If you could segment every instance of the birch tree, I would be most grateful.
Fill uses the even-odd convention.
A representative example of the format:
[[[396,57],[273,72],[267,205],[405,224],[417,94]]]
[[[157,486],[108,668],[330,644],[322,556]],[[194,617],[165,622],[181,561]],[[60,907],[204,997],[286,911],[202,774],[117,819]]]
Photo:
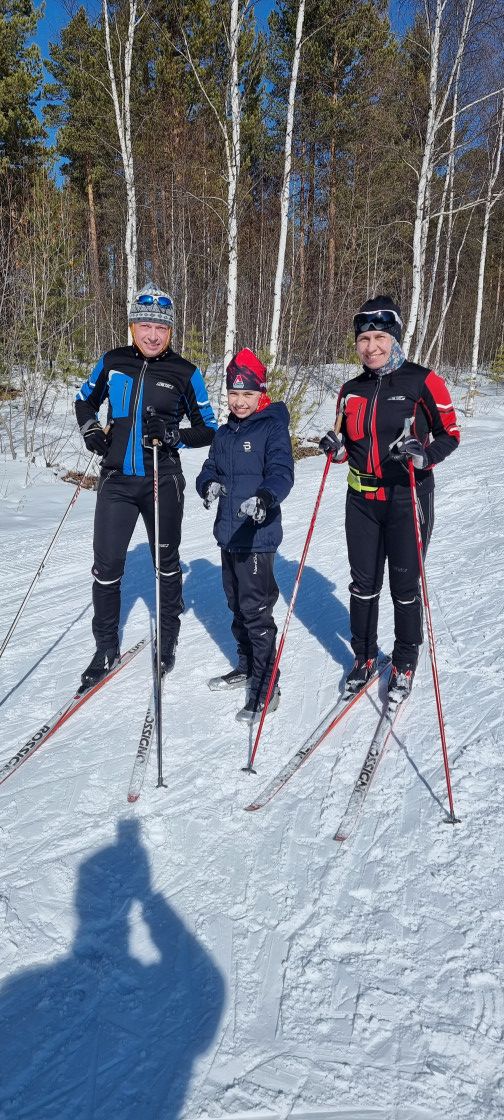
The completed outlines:
[[[226,302],[226,319],[223,362],[218,409],[218,415],[221,420],[227,415],[227,398],[225,369],[235,350],[236,338],[236,319],[238,280],[238,191],[241,161],[241,123],[242,101],[240,86],[239,59],[238,54],[243,21],[247,12],[247,5],[240,11],[239,0],[230,0],[229,19],[227,41],[229,56],[224,108],[220,106],[216,94],[209,81],[205,79],[192,53],[187,33],[182,29],[185,53],[199,88],[217,123],[223,142],[225,159],[227,195],[226,205],[227,269]]]
[[[137,208],[132,143],[131,120],[131,73],[134,38],[136,28],[142,17],[137,18],[138,0],[129,0],[129,11],[128,26],[124,48],[119,38],[120,49],[118,63],[114,63],[111,45],[109,12],[107,0],[102,0],[102,10],[104,27],[106,54],[110,85],[124,173],[126,196],[126,224],[124,244],[127,268],[126,297],[126,307],[127,313],[137,288]]]
[[[430,280],[426,306],[424,307],[413,360],[416,362],[420,361],[421,355],[429,324],[441,247],[441,236],[445,217],[448,216],[447,242],[445,264],[449,262],[451,246],[451,238],[453,227],[453,191],[455,164],[458,91],[460,72],[460,59],[453,85],[453,108],[450,134],[448,159],[439,212],[437,216],[437,222],[433,260],[430,270]],[[447,299],[447,285],[448,275],[445,266],[443,295],[445,304]],[[448,211],[446,216],[447,197],[448,201]]]
[[[238,273],[238,225],[237,208],[238,186],[241,159],[240,138],[241,111],[239,81],[238,56],[238,47],[240,31],[239,5],[237,0],[231,0],[230,9],[229,42],[230,61],[227,97],[228,120],[231,126],[224,129],[224,135],[227,171],[227,201],[228,223],[227,229],[228,257],[227,308],[224,353],[224,369],[234,353],[236,338],[236,316]],[[225,389],[225,378],[223,374],[219,407],[219,414],[223,417],[227,412],[227,395]]]
[[[422,296],[429,221],[430,191],[435,162],[435,151],[436,139],[441,126],[445,124],[444,115],[454,80],[459,71],[467,42],[474,9],[474,0],[466,0],[464,15],[457,50],[442,93],[440,93],[440,69],[442,26],[448,0],[436,0],[432,24],[427,9],[430,50],[429,95],[429,105],[424,146],[418,182],[412,249],[412,290],[409,316],[403,342],[404,351],[407,355],[417,326]]]
[[[479,266],[477,294],[471,368],[471,375],[467,399],[467,412],[472,411],[476,387],[480,342],[484,287],[489,225],[492,211],[496,203],[502,196],[503,192],[495,189],[499,178],[504,134],[504,95],[499,106],[496,139],[492,150],[489,155],[489,169],[487,190],[484,213]]]
[[[300,0],[298,10],[296,28],[294,53],[290,80],[284,152],[284,163],[282,187],[280,201],[280,225],[276,272],[275,276],[269,350],[272,367],[276,366],[278,353],[282,289],[284,272],[289,210],[291,172],[292,162],[292,148],[295,100],[299,65],[301,53],[305,6],[305,0]]]

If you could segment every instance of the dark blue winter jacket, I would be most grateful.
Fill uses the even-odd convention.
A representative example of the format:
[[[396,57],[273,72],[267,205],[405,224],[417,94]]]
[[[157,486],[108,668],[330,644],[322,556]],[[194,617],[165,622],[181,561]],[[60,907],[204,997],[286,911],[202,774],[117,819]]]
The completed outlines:
[[[196,481],[197,492],[203,498],[209,482],[216,481],[225,487],[227,494],[220,496],[214,528],[214,535],[220,547],[231,552],[275,552],[282,539],[282,530],[280,504],[290,492],[294,479],[294,468],[291,444],[288,428],[289,414],[284,403],[271,403],[241,421],[232,414],[216,433],[209,454]],[[240,503],[257,494],[259,490],[273,499],[263,523],[259,525],[249,517],[238,518]]]

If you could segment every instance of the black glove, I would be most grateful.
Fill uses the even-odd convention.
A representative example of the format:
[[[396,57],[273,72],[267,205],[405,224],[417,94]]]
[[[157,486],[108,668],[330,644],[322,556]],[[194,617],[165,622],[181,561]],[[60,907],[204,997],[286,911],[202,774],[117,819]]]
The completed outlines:
[[[107,435],[101,425],[96,421],[91,421],[85,430],[81,430],[86,448],[90,451],[102,457],[107,453],[109,446]]]
[[[145,425],[145,433],[148,444],[152,446],[155,439],[166,449],[175,448],[180,441],[180,436],[179,429],[171,423],[168,422],[158,415],[154,413],[148,416]]]
[[[329,430],[325,436],[323,436],[319,442],[319,447],[327,456],[331,455],[335,461],[341,461],[345,453],[345,448],[342,440],[333,430]]]
[[[226,494],[225,487],[215,481],[209,482],[204,491],[203,502],[205,508],[209,509],[212,503],[223,494]]]
[[[426,451],[417,438],[407,435],[402,435],[399,440],[390,447],[390,456],[393,460],[407,463],[408,459],[412,459],[415,469],[424,469],[429,465]]]

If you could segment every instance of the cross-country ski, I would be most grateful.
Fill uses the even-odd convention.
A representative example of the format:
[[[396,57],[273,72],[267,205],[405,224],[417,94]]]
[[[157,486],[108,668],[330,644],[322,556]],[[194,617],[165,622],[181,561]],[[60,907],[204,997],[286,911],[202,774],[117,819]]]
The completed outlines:
[[[150,638],[144,638],[122,654],[119,661],[109,670],[103,674],[95,684],[87,688],[80,687],[74,695],[55,713],[51,716],[14,752],[12,756],[0,765],[0,785],[10,777],[41,747],[90,699],[115,677],[124,668],[132,661],[135,656],[149,644]]]
[[[348,839],[356,826],[365,803],[370,785],[389,742],[394,734],[394,728],[399,715],[405,703],[405,699],[401,701],[389,699],[386,703],[357,779],[354,786],[346,809],[334,837],[335,841],[342,842]]]
[[[344,692],[334,707],[323,718],[317,727],[251,803],[244,807],[246,811],[256,811],[264,807],[287,783],[353,708],[357,702],[383,673],[389,664],[388,660],[382,660],[364,685],[355,693]]]

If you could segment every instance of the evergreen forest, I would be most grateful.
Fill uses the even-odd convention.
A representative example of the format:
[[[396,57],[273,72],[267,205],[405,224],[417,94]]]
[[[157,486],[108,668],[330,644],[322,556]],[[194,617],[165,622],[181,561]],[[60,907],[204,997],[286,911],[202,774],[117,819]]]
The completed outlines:
[[[504,10],[501,0],[432,0],[405,6],[401,32],[392,24],[385,0],[279,0],[259,17],[254,4],[233,0],[105,0],[94,7],[69,5],[67,22],[43,59],[35,42],[42,9],[29,0],[0,0],[0,219],[1,381],[5,392],[17,368],[39,378],[84,368],[104,350],[127,340],[127,305],[132,291],[152,278],[172,294],[176,311],[175,348],[204,368],[221,365],[232,350],[246,344],[286,372],[347,360],[352,353],[352,315],[366,297],[389,292],[401,305],[410,357],[442,370],[504,371],[504,211],[502,154],[504,114]]]

